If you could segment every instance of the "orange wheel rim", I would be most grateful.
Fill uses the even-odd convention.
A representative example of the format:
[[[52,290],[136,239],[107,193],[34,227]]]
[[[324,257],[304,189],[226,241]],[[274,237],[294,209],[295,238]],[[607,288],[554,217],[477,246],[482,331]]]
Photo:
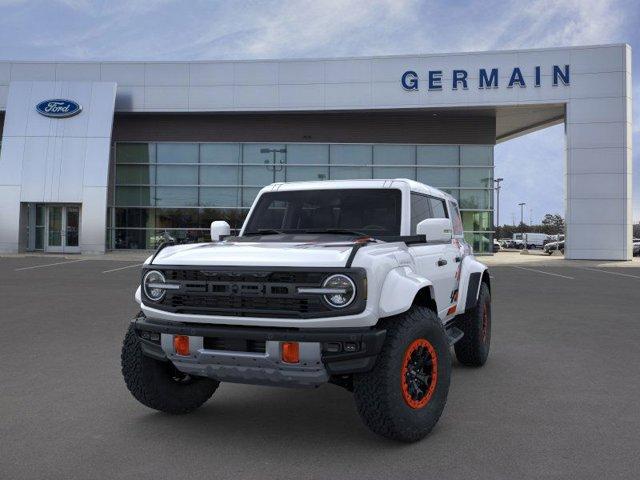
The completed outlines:
[[[425,339],[417,339],[412,342],[406,350],[403,358],[401,374],[401,387],[404,401],[410,407],[414,409],[419,409],[428,404],[434,393],[437,384],[438,370],[438,366],[437,355],[435,349],[431,343]]]

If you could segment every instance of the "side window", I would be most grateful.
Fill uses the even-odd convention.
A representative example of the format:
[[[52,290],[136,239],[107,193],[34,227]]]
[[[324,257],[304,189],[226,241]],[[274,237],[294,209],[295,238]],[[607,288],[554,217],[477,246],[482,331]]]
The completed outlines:
[[[416,228],[417,224],[423,220],[431,217],[431,211],[429,202],[429,198],[423,195],[412,193],[411,196],[411,234],[414,235],[416,234]]]
[[[433,218],[449,218],[447,214],[447,210],[446,209],[444,200],[436,198],[429,197],[432,213]]]
[[[460,214],[458,207],[456,203],[450,201],[449,203],[453,228],[453,234],[456,236],[463,236],[463,226]]]

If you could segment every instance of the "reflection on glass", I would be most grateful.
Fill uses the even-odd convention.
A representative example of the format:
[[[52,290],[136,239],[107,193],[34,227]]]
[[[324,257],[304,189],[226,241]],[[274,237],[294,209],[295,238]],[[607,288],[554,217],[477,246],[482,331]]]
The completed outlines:
[[[49,210],[49,225],[48,246],[53,247],[62,246],[62,207],[49,207],[48,212]]]
[[[417,146],[417,165],[459,165],[459,146],[443,145],[431,145],[429,146]]]
[[[241,145],[236,143],[209,143],[200,145],[200,164],[239,164],[241,159]]]
[[[116,170],[116,185],[151,185],[156,183],[155,174],[155,166],[143,165],[119,165]]]
[[[155,187],[138,187],[118,186],[115,190],[115,204],[118,206],[151,206],[155,205]]]
[[[373,178],[372,173],[372,167],[360,167],[354,166],[350,167],[344,166],[331,166],[330,171],[330,179],[333,180],[365,179],[369,179]]]
[[[462,219],[465,232],[466,231],[483,231],[492,230],[492,212],[482,212],[462,211]]]
[[[45,229],[44,227],[36,226],[35,231],[35,249],[38,250],[43,250],[44,248],[44,233]]]
[[[244,187],[242,190],[242,207],[250,207],[252,204],[255,198],[261,189],[259,188],[252,188]]]
[[[238,188],[202,187],[200,190],[200,206],[215,207],[236,207],[238,204]]]
[[[493,169],[489,168],[461,168],[461,187],[486,188],[493,188]]]
[[[36,208],[36,221],[35,225],[38,226],[44,227],[45,225],[45,209],[44,205],[37,205]]]
[[[427,167],[423,168],[419,168],[417,172],[417,179],[418,181],[437,188],[448,187],[458,187],[460,182],[459,177],[459,168],[430,168]]]
[[[465,232],[464,237],[467,242],[472,246],[474,253],[492,253],[493,233],[475,233]]]
[[[155,201],[155,205],[159,206],[176,207],[184,206],[187,207],[198,206],[198,187],[156,187]]]
[[[293,181],[324,180],[329,180],[329,170],[328,166],[323,167],[321,166],[287,166],[286,175],[286,181]]]
[[[491,210],[492,206],[493,166],[493,146],[487,145],[317,144],[309,143],[289,144],[267,143],[117,143],[115,149],[116,162],[114,202],[114,229],[109,233],[114,245],[150,248],[154,243],[151,238],[160,226],[167,228],[189,228],[192,220],[198,228],[208,228],[211,221],[221,212],[243,218],[261,188],[273,182],[336,179],[410,178],[440,188],[459,200],[461,209]],[[491,211],[463,215],[465,231],[491,228]],[[177,213],[188,209],[199,212],[195,217]],[[44,219],[44,208],[37,208],[35,217]],[[264,149],[286,149],[286,152],[260,152]],[[38,232],[36,223],[36,243],[45,243]],[[121,229],[127,229],[127,234],[116,233]]]
[[[492,209],[492,198],[493,190],[460,190],[460,199],[459,201],[461,209]]]
[[[373,162],[373,145],[355,145],[335,144],[330,146],[330,161],[331,165],[371,165]]]
[[[155,150],[156,144],[152,143],[118,143],[116,146],[116,163],[141,163],[146,164],[151,163],[155,163]]]
[[[227,185],[232,186],[240,184],[239,178],[240,174],[240,166],[226,166],[222,165],[216,166],[206,166],[200,166],[200,185]]]
[[[157,176],[156,185],[198,185],[198,166],[178,166],[174,165],[166,166],[157,166]]]
[[[464,145],[460,147],[461,149],[461,165],[482,165],[493,166],[493,146],[488,146]]]
[[[319,164],[324,165],[328,164],[329,154],[329,145],[323,144],[292,144],[287,146],[287,163],[291,165],[294,164]]]
[[[416,163],[415,157],[416,147],[412,145],[374,145],[373,150],[373,163],[376,165],[415,165]]]
[[[199,145],[194,143],[157,143],[157,164],[168,163],[198,163],[199,159]]]
[[[115,225],[118,227],[152,228],[155,226],[154,210],[141,208],[115,208]]]
[[[79,246],[79,207],[66,207],[66,246],[73,247]]]

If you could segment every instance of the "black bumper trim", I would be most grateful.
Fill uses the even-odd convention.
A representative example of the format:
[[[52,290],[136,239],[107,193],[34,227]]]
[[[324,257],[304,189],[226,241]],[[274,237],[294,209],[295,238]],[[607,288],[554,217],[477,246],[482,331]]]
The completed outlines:
[[[368,328],[318,329],[297,329],[266,327],[241,327],[201,324],[191,324],[159,321],[149,319],[143,316],[139,316],[132,322],[136,331],[140,330],[175,335],[186,335],[207,337],[240,338],[252,340],[275,341],[317,342],[322,344],[336,342],[349,342],[358,344],[361,348],[356,352],[344,352],[334,353],[322,352],[322,360],[329,374],[334,375],[340,375],[365,372],[372,368],[385,340],[386,330]],[[160,346],[143,340],[143,353],[157,359],[166,359]]]

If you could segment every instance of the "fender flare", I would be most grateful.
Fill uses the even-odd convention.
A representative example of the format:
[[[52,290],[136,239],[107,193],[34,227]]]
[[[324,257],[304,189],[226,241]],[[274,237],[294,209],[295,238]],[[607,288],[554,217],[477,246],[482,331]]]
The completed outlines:
[[[404,266],[395,268],[389,271],[383,283],[382,289],[379,301],[379,313],[381,318],[398,314],[406,311],[410,309],[418,292],[427,286],[431,294],[431,298],[435,298],[433,288],[432,282],[426,278],[418,275],[408,267]]]
[[[467,256],[463,258],[460,274],[459,297],[456,311],[456,315],[461,314],[472,308],[476,305],[482,280],[486,274],[488,282],[488,268],[483,264],[479,262],[472,257]]]

